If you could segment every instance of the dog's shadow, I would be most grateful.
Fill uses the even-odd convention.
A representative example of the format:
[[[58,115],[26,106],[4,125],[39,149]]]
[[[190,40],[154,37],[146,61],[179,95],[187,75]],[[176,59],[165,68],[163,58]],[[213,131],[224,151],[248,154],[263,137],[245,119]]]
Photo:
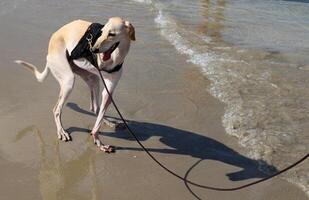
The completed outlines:
[[[159,137],[160,142],[169,148],[147,148],[151,152],[155,152],[167,154],[174,154],[189,155],[195,158],[198,158],[202,160],[213,160],[218,161],[241,168],[241,170],[236,172],[226,174],[231,181],[236,181],[254,178],[262,178],[267,176],[259,170],[259,166],[262,166],[273,172],[277,171],[275,167],[267,164],[265,161],[259,160],[254,160],[242,155],[223,144],[211,138],[192,132],[179,129],[164,125],[145,122],[129,121],[129,126],[137,135],[140,141],[145,141],[154,136]],[[106,132],[100,132],[100,135],[133,141],[135,139],[123,128],[115,129],[116,133]],[[90,132],[90,130],[86,128],[74,127],[70,127],[68,130],[69,133],[78,132]],[[85,111],[76,104],[70,103],[70,108],[81,113],[88,114],[88,111]],[[142,151],[142,148],[122,147],[117,148],[122,149],[138,151]]]

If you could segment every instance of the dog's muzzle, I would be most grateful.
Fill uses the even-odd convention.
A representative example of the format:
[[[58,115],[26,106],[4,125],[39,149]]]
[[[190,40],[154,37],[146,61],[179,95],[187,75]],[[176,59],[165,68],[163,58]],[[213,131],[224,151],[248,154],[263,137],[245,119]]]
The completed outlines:
[[[101,57],[103,61],[106,61],[110,59],[111,55],[118,46],[119,46],[120,42],[116,42],[116,43],[112,45],[109,49],[100,54]],[[99,51],[97,48],[97,52]]]

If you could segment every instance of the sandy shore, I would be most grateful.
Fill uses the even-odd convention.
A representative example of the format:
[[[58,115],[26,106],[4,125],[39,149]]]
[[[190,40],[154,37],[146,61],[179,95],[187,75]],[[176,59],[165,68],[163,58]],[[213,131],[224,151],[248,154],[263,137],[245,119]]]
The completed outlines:
[[[67,105],[64,109],[63,120],[65,127],[70,131],[73,138],[72,142],[58,142],[56,135],[56,130],[51,112],[57,98],[59,88],[52,75],[42,84],[37,83],[29,72],[11,62],[16,58],[24,59],[43,67],[49,34],[53,27],[32,30],[17,17],[16,21],[20,26],[12,26],[9,20],[16,19],[12,17],[0,22],[1,27],[0,52],[1,67],[0,80],[0,128],[0,169],[1,173],[0,186],[1,199],[113,199],[118,200],[127,199],[138,200],[177,199],[181,200],[196,199],[224,199],[288,200],[292,199],[303,200],[308,199],[299,188],[279,178],[236,192],[219,192],[204,190],[186,185],[159,168],[155,163],[150,160],[124,129],[114,130],[104,126],[101,130],[103,141],[118,147],[117,153],[108,155],[97,151],[87,131],[94,125],[95,116],[89,112],[89,90],[79,77]],[[137,42],[133,45],[125,64],[124,74],[116,90],[115,99],[124,115],[130,121],[130,126],[136,131],[143,142],[159,160],[183,176],[187,175],[190,180],[213,186],[231,187],[251,182],[266,175],[258,172],[256,161],[244,156],[235,139],[225,134],[220,121],[225,107],[208,93],[209,82],[197,69],[194,65],[190,65],[167,44],[153,28],[155,24],[144,24],[140,22],[135,25],[138,31]],[[114,110],[110,109],[109,116],[116,116]],[[131,17],[132,22],[140,16]],[[190,170],[196,162],[200,163]]]

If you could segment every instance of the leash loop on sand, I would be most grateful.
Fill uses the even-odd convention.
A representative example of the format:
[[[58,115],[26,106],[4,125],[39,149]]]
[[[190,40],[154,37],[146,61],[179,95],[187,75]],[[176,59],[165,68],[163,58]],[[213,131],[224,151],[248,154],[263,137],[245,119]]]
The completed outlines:
[[[309,156],[309,154],[307,154],[300,159],[296,162],[270,176],[264,178],[241,186],[229,188],[214,187],[200,184],[194,182],[186,179],[186,178],[181,176],[168,168],[153,156],[148,150],[141,142],[136,135],[131,129],[124,118],[114,100],[110,92],[107,87],[103,77],[97,64],[97,62],[95,67],[98,71],[103,84],[105,89],[109,96],[113,105],[128,131],[133,137],[140,146],[150,158],[166,171],[177,178],[185,182],[195,186],[201,188],[218,191],[234,191],[246,188],[253,185],[263,182],[279,175],[291,169],[302,162],[306,160]]]

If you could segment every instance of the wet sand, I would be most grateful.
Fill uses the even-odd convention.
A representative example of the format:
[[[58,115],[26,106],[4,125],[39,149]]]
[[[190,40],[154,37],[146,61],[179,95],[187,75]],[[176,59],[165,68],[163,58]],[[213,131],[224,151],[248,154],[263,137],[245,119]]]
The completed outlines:
[[[279,178],[236,192],[216,192],[189,186],[168,174],[151,161],[125,130],[119,129],[115,130],[105,126],[101,127],[101,138],[107,143],[118,147],[117,153],[109,155],[99,152],[93,144],[87,131],[94,125],[95,117],[89,110],[89,92],[87,87],[79,77],[76,78],[75,87],[64,110],[63,122],[73,138],[73,142],[62,142],[57,140],[52,112],[58,93],[58,84],[51,75],[41,84],[36,82],[33,76],[28,71],[13,63],[14,58],[25,59],[41,67],[44,65],[48,38],[52,31],[64,21],[69,19],[61,19],[50,26],[42,23],[43,29],[36,27],[42,22],[23,23],[22,16],[12,16],[0,21],[1,29],[0,36],[0,58],[1,62],[0,87],[1,96],[0,101],[0,169],[1,173],[0,186],[1,199],[133,199],[184,199],[252,199],[261,200],[279,199],[286,200],[293,199],[302,200],[307,198],[299,188]],[[235,139],[225,135],[221,122],[224,106],[208,93],[209,82],[194,65],[190,64],[162,39],[151,23],[142,23],[137,16],[131,16],[130,20],[135,24],[137,32],[137,42],[133,44],[124,66],[124,72],[115,93],[115,99],[125,117],[130,121],[130,125],[142,141],[159,160],[180,174],[199,183],[223,187],[232,187],[250,182],[266,176],[258,171],[256,161],[244,156]],[[118,117],[111,107],[108,116]],[[198,162],[197,166],[191,167]]]

